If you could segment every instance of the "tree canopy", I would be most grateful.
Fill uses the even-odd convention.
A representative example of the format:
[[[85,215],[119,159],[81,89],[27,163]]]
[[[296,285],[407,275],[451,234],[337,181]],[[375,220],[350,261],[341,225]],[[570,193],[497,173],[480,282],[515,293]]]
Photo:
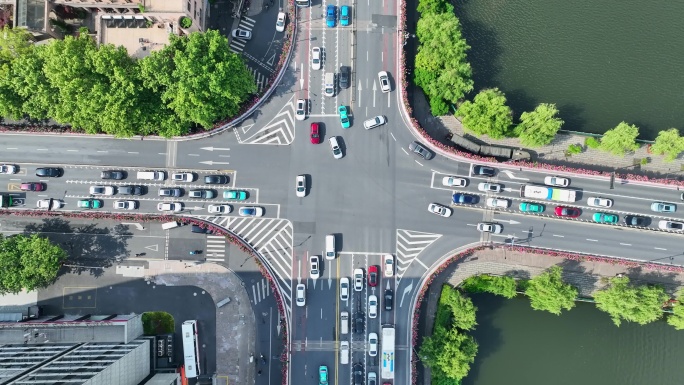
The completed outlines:
[[[537,147],[547,145],[552,141],[564,122],[556,116],[559,112],[554,103],[550,104],[542,103],[536,107],[533,111],[523,113],[520,118],[520,122],[516,128],[516,131],[522,144],[531,147]]]
[[[62,263],[66,258],[66,252],[46,239],[35,234],[30,236],[18,235],[5,237],[0,234],[0,293],[4,294],[11,293],[17,293],[23,290],[29,291],[45,287],[52,283],[55,279]]]
[[[472,69],[467,60],[466,52],[470,49],[462,35],[459,21],[451,11],[443,13],[429,13],[422,15],[417,24],[417,36],[420,43],[415,60],[415,69],[414,80],[416,85],[422,88],[430,101],[432,114],[437,116],[449,113],[448,103],[455,103],[473,89]]]
[[[473,132],[478,135],[487,135],[495,139],[499,139],[511,134],[512,116],[512,111],[506,104],[506,96],[497,88],[481,90],[475,97],[473,101],[466,101],[460,105],[455,115],[462,118],[462,122],[465,128]]]
[[[684,290],[680,289],[676,295],[676,301],[674,304],[672,309],[673,313],[667,316],[667,323],[672,326],[677,330],[681,330],[684,329]]]
[[[448,1],[442,0],[420,0],[417,7],[417,11],[423,15],[430,13],[453,13],[454,7]]]
[[[609,152],[615,155],[624,156],[625,152],[638,150],[639,146],[636,142],[639,133],[639,129],[634,125],[630,125],[625,122],[621,122],[619,125],[612,129],[607,131],[601,139],[599,149]]]
[[[450,325],[462,330],[472,330],[477,325],[476,320],[476,313],[477,309],[473,304],[470,298],[464,297],[460,292],[449,285],[443,285],[438,307],[438,320],[435,324]]]
[[[424,364],[448,378],[454,380],[459,380],[467,376],[478,350],[478,345],[472,336],[460,332],[455,328],[447,329],[441,326],[437,326],[432,336],[425,337],[421,346],[419,353]]]
[[[533,309],[547,311],[553,314],[560,315],[563,309],[568,310],[572,309],[575,305],[575,300],[578,293],[577,289],[563,282],[561,277],[562,269],[558,266],[554,266],[543,273],[533,278],[527,282],[525,293],[529,298]]]
[[[489,293],[502,296],[506,298],[514,298],[516,295],[516,282],[514,278],[505,276],[495,276],[483,274],[481,275],[473,276],[469,277],[463,281],[462,286],[463,290],[475,293]]]
[[[663,316],[662,305],[668,300],[668,296],[664,291],[662,287],[656,286],[634,286],[630,285],[629,277],[615,277],[610,279],[610,285],[606,288],[598,291],[593,295],[598,309],[608,313],[616,326],[620,326],[622,321],[635,322],[641,325],[644,325],[657,320]]]
[[[660,131],[656,139],[654,144],[651,145],[651,153],[658,155],[665,155],[665,161],[670,162],[674,161],[680,153],[684,152],[684,138],[680,136],[679,132],[675,127],[668,130]]]
[[[30,45],[28,34],[24,30],[4,28],[4,39],[0,38],[0,115],[13,118],[48,119],[91,133],[105,133],[121,137],[136,135],[158,134],[169,137],[186,133],[195,125],[210,129],[214,122],[237,114],[241,106],[256,89],[255,82],[240,57],[230,51],[226,39],[216,31],[200,32],[181,37],[171,35],[169,45],[141,60],[132,59],[123,47],[103,44],[98,46],[84,29],[77,37],[69,36],[42,46]]]

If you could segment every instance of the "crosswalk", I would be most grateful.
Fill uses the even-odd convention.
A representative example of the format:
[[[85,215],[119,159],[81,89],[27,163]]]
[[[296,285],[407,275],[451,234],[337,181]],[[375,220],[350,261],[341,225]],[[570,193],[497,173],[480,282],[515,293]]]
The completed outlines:
[[[239,236],[247,242],[265,258],[271,270],[275,275],[276,283],[280,288],[283,295],[283,302],[288,312],[291,308],[291,282],[292,276],[293,226],[289,220],[274,218],[254,218],[217,216],[199,216],[199,218],[213,223],[218,226],[228,229]],[[261,300],[267,295],[263,288],[259,290],[260,296],[256,297],[256,291],[253,298]]]
[[[396,234],[396,246],[397,250],[396,267],[397,279],[400,280],[406,270],[413,261],[420,253],[443,235],[402,229],[397,229]]]
[[[295,106],[293,102],[294,95],[288,101],[272,119],[262,125],[248,124],[238,127],[234,131],[239,143],[248,144],[288,145],[294,141],[295,135]]]
[[[209,235],[208,234],[206,242],[206,252],[207,260],[210,261],[223,262],[225,259],[226,246],[226,242],[225,237],[221,236]]]
[[[262,279],[254,283],[251,287],[251,299],[254,305],[262,301],[271,294],[271,287],[266,279]]]
[[[239,53],[243,51],[247,41],[242,39],[232,38],[228,48],[235,53]],[[243,17],[239,23],[239,29],[247,30],[251,32],[256,22],[255,20],[248,17]]]

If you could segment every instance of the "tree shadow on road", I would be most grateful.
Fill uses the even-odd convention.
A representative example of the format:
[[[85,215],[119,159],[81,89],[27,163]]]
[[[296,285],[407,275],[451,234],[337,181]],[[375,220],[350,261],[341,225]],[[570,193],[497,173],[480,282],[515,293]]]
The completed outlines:
[[[55,244],[63,248],[67,254],[67,259],[61,272],[80,273],[88,272],[95,276],[100,276],[104,269],[121,260],[128,255],[127,249],[128,239],[133,235],[128,226],[119,224],[112,227],[98,227],[98,224],[83,224],[73,225],[68,221],[61,218],[44,218],[42,222],[29,224],[24,229],[24,235],[39,234],[49,239]]]

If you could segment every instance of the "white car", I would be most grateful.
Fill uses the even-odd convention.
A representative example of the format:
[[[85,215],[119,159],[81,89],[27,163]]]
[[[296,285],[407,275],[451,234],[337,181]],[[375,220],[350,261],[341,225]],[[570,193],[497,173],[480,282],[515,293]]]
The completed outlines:
[[[232,206],[228,204],[212,204],[208,206],[208,213],[213,214],[227,214],[232,212]]]
[[[661,220],[658,224],[658,228],[663,230],[676,231],[684,231],[684,223],[680,222],[673,221]]]
[[[362,291],[364,286],[364,273],[362,269],[358,268],[354,270],[354,290],[357,291]]]
[[[377,318],[378,302],[378,297],[374,295],[370,295],[368,298],[368,312],[369,318]]]
[[[251,31],[239,28],[232,31],[232,37],[238,39],[247,40],[251,39],[252,35]]]
[[[319,47],[314,47],[312,48],[311,59],[311,69],[314,70],[320,70],[322,66],[322,61],[321,48]]]
[[[276,27],[277,28],[275,28],[277,32],[284,32],[285,28],[286,20],[286,13],[282,12],[279,12],[277,16]]]
[[[380,126],[386,123],[386,120],[384,116],[380,115],[365,121],[364,122],[364,128],[367,130]]]
[[[313,279],[317,279],[320,277],[320,273],[319,256],[315,255],[311,256],[310,257],[310,277]]]
[[[390,254],[385,254],[384,258],[384,273],[386,277],[392,277],[394,272],[394,257]]]
[[[612,199],[597,197],[589,197],[587,201],[587,205],[594,207],[602,207],[607,208],[612,207],[613,203]]]
[[[306,196],[306,177],[303,175],[298,175],[296,178],[296,196],[301,198]]]
[[[4,165],[0,165],[0,174],[15,174],[17,171],[17,167],[13,165],[3,164]]]
[[[56,199],[42,199],[37,201],[37,208],[52,210],[54,209],[58,209],[62,207],[64,203],[62,200]]]
[[[502,232],[503,228],[501,224],[489,222],[482,222],[477,224],[477,228],[479,232],[493,233],[497,234]]]
[[[385,71],[380,71],[378,74],[379,81],[382,93],[387,93],[391,91],[391,88],[389,80],[388,73]]]
[[[544,179],[544,184],[551,186],[568,187],[571,181],[567,178],[552,176],[546,176]]]
[[[450,217],[452,214],[452,209],[442,205],[435,203],[431,203],[428,207],[428,211],[434,214],[439,215],[445,217]]]
[[[168,211],[179,212],[183,210],[183,207],[181,203],[175,202],[161,202],[163,203],[158,203],[157,207],[158,211]]]
[[[296,119],[302,121],[306,119],[306,103],[305,99],[298,99],[296,102]]]
[[[377,333],[369,333],[368,340],[368,346],[369,344],[368,350],[369,356],[373,356],[371,357],[377,356],[378,348],[378,337]]]
[[[342,151],[337,140],[337,137],[334,136],[329,139],[329,141],[333,155],[334,159],[341,159],[343,156]]]
[[[489,198],[486,200],[486,204],[488,207],[499,208],[507,208],[510,206],[510,202],[508,199],[498,198]]]
[[[467,185],[467,179],[453,176],[447,176],[442,179],[442,182],[443,186],[452,187],[466,187]]]
[[[350,283],[349,279],[345,277],[341,278],[340,279],[340,299],[343,301],[347,301],[349,297]]]
[[[306,288],[304,284],[298,284],[296,287],[296,304],[301,307],[305,306],[306,302]]]
[[[105,195],[109,196],[114,195],[115,192],[114,187],[110,186],[91,186],[88,192],[92,195]]]
[[[172,181],[177,182],[193,182],[195,179],[195,173],[186,172],[184,173],[173,173],[171,177]]]
[[[133,200],[118,200],[113,202],[113,207],[114,209],[127,210],[135,210],[137,207],[137,202]]]
[[[478,190],[484,192],[490,192],[497,193],[501,192],[502,188],[501,184],[485,182],[483,182],[478,184]]]

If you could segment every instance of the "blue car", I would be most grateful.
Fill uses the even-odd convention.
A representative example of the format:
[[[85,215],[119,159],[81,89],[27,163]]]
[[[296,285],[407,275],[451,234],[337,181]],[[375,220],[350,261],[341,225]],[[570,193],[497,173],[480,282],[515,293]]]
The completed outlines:
[[[342,5],[340,9],[340,25],[343,26],[348,26],[350,23],[351,16],[350,7],[346,5]]]
[[[336,6],[332,5],[327,5],[326,10],[326,25],[331,28],[335,27],[336,21]]]
[[[456,193],[452,195],[452,202],[456,204],[473,204],[477,203],[478,199],[476,196],[460,193]]]

